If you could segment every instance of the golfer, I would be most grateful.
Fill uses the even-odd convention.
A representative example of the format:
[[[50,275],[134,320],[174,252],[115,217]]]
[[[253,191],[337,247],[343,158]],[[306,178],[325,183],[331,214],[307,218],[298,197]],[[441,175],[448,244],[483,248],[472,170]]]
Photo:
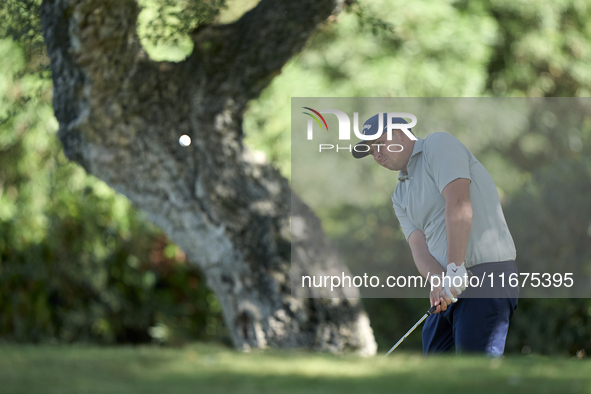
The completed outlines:
[[[392,140],[387,139],[388,114],[374,115],[364,123],[363,134],[370,136],[380,135],[378,139],[361,141],[354,147],[353,156],[359,158],[371,155],[377,164],[392,171],[398,171],[398,183],[392,196],[393,207],[405,237],[410,246],[415,264],[422,276],[428,279],[434,276],[449,277],[444,286],[435,287],[430,293],[430,306],[437,305],[435,312],[426,319],[422,334],[424,355],[448,351],[485,353],[494,357],[503,355],[510,318],[517,306],[518,289],[500,288],[500,281],[495,285],[492,280],[484,280],[483,287],[470,287],[468,279],[473,275],[483,279],[492,273],[495,279],[504,272],[506,278],[517,271],[515,263],[516,249],[504,217],[496,187],[487,170],[459,140],[446,132],[436,132],[423,139],[401,129],[392,130]],[[392,123],[407,124],[403,118],[393,118]]]

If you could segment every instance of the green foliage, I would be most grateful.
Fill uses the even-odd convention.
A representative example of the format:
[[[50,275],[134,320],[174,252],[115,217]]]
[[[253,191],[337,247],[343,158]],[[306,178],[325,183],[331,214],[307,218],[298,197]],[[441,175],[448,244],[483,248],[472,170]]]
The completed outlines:
[[[156,60],[164,60],[179,61],[185,58],[192,50],[192,43],[188,35],[190,31],[202,25],[214,22],[227,7],[227,0],[185,0],[181,1],[165,0],[140,0],[141,11],[137,21],[139,38],[146,49]],[[44,55],[43,42],[39,10],[42,0],[0,0],[0,39],[9,38],[24,45],[27,57]],[[48,70],[49,62],[44,59],[43,69]],[[38,66],[36,61],[27,61],[34,66]]]
[[[489,62],[489,75],[486,88],[497,95],[556,96],[588,96],[591,92],[591,71],[588,66],[591,56],[591,5],[585,0],[536,1],[489,0],[478,6],[484,8],[495,18],[499,34],[494,46],[494,53]],[[469,13],[476,2],[462,1],[459,6]]]
[[[575,0],[518,2],[506,0],[472,1],[427,1],[411,2],[376,0],[360,1],[338,17],[338,23],[328,25],[311,39],[306,50],[292,59],[257,100],[251,102],[245,118],[245,143],[264,152],[280,169],[283,175],[289,178],[291,173],[290,140],[290,97],[430,97],[533,96],[588,96],[591,89],[591,69],[587,66],[591,52],[591,8],[586,1]]]
[[[385,34],[400,44],[400,39],[396,36],[395,25],[373,14],[364,3],[361,3],[356,0],[349,6],[347,11],[350,12],[356,16],[360,27],[369,31],[375,36],[382,34]]]
[[[165,236],[134,209],[126,198],[117,194],[101,181],[86,174],[82,168],[66,159],[56,136],[57,124],[51,110],[51,83],[47,78],[22,72],[26,66],[24,51],[10,40],[0,40],[0,58],[5,59],[0,76],[0,120],[0,216],[0,338],[18,341],[91,341],[101,343],[142,342],[179,343],[187,339],[224,339],[226,334],[217,300],[205,285],[203,276]]]
[[[516,244],[518,267],[527,267],[524,272],[565,272],[561,267],[578,268],[573,275],[575,281],[591,277],[591,207],[588,202],[591,191],[591,159],[586,158],[570,160],[566,159],[557,161],[534,172],[532,179],[525,184],[521,192],[513,196],[505,208],[506,218]],[[516,350],[526,347],[530,351],[549,354],[564,353],[574,354],[581,349],[591,353],[591,299],[521,299],[512,324],[508,346]]]
[[[185,0],[181,1],[169,0],[142,0],[140,3],[144,12],[150,15],[146,21],[145,30],[142,31],[143,38],[155,43],[167,42],[178,43],[179,38],[185,36],[199,25],[211,23],[214,19],[226,5],[226,0]]]
[[[0,19],[2,22],[0,25],[0,39],[9,37],[16,41],[25,43],[29,46],[33,45],[42,44],[40,21],[38,14],[40,5],[43,0],[0,0]]]
[[[245,143],[254,148],[263,150],[280,169],[282,174],[289,178],[291,170],[290,155],[290,97],[401,97],[442,96],[479,96],[486,94],[487,66],[497,34],[497,27],[492,16],[485,12],[461,13],[452,3],[436,0],[416,2],[377,0],[353,6],[352,10],[338,16],[338,23],[328,25],[311,39],[307,49],[292,59],[257,100],[250,103],[245,118]],[[380,30],[380,25],[388,28]]]

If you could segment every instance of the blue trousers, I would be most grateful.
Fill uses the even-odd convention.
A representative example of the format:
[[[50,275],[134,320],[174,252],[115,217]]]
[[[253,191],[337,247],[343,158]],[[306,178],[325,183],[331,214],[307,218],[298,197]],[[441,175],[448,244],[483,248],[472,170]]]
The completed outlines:
[[[469,288],[458,297],[458,301],[448,306],[446,311],[430,315],[425,322],[422,335],[424,355],[451,351],[455,348],[456,353],[484,353],[489,356],[496,357],[501,356],[504,351],[509,322],[518,303],[518,289],[494,289],[486,288],[491,281],[485,280],[485,287],[473,289]],[[491,272],[498,275],[504,271],[506,279],[511,272],[517,272],[515,262],[488,263],[480,264],[470,270],[471,274],[483,277]],[[498,296],[493,298],[478,298],[479,295],[492,295]]]

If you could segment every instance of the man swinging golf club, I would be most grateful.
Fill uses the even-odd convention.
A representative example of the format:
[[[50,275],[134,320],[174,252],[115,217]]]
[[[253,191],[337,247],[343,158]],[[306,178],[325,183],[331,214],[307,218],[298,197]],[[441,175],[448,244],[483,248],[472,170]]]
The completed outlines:
[[[518,289],[492,288],[490,281],[484,281],[484,287],[469,287],[468,275],[482,276],[516,273],[516,249],[502,211],[496,187],[487,170],[460,141],[448,133],[438,132],[431,134],[424,139],[414,136],[411,129],[403,128],[392,130],[392,138],[388,140],[388,113],[376,115],[365,121],[362,134],[378,139],[360,141],[352,152],[356,159],[371,155],[377,164],[392,171],[399,171],[398,183],[392,196],[393,207],[405,237],[410,246],[415,264],[421,275],[428,279],[434,276],[445,278],[443,286],[434,287],[429,296],[432,309],[425,321],[422,338],[424,355],[453,350],[457,352],[478,352],[493,356],[503,355],[510,317],[517,306]],[[403,118],[390,116],[390,124],[408,124]]]

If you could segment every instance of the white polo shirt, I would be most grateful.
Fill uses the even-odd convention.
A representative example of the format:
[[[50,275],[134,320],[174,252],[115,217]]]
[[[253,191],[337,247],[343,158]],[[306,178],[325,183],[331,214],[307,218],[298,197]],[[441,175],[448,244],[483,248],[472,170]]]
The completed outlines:
[[[445,201],[442,195],[443,188],[454,179],[465,178],[470,180],[470,196],[473,213],[472,223],[465,256],[466,268],[482,263],[516,260],[516,249],[503,214],[498,193],[492,177],[482,165],[460,141],[450,134],[443,132],[436,132],[423,139],[417,136],[411,156],[407,165],[407,172],[400,170],[398,178],[399,182],[392,196],[393,207],[407,241],[412,232],[419,230],[424,233],[429,251],[444,269],[447,265],[447,241],[445,223]]]

